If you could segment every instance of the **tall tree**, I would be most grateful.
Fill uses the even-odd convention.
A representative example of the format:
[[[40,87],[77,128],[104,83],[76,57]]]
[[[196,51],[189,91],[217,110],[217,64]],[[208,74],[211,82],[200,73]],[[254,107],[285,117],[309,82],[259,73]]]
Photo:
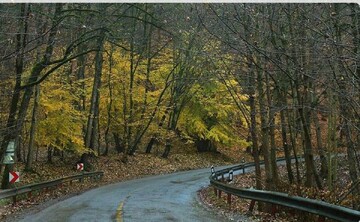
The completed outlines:
[[[29,84],[36,82],[38,78],[43,70],[50,62],[51,57],[53,53],[55,37],[57,33],[57,29],[62,6],[61,4],[56,4],[53,16],[53,22],[52,29],[50,30],[48,39],[45,51],[42,59],[39,63],[35,64],[31,72],[30,77],[27,82]],[[15,126],[15,130],[10,134],[7,134],[2,143],[1,150],[1,156],[3,156],[8,143],[12,140],[18,141],[18,136],[20,135],[26,115],[30,101],[31,96],[33,92],[33,87],[31,86],[25,89],[24,93],[19,110],[18,110],[17,118]],[[11,171],[13,166],[11,165],[6,165],[3,176],[2,184],[2,188],[8,188],[9,184],[9,171]],[[16,109],[11,109],[10,112],[9,118],[13,118],[13,112],[17,111]],[[13,97],[19,97],[15,93]],[[14,104],[14,107],[17,106],[17,104]],[[13,101],[16,102],[15,98]]]

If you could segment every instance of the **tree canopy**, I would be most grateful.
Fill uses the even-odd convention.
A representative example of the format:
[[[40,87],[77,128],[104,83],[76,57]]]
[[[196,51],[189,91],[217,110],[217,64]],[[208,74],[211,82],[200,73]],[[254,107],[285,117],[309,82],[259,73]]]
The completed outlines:
[[[218,147],[236,146],[251,153],[256,163],[256,174],[261,176],[260,159],[264,159],[266,183],[257,180],[257,188],[275,189],[278,182],[276,159],[280,153],[286,156],[289,183],[303,183],[307,186],[323,187],[323,178],[328,178],[329,187],[337,176],[334,170],[336,163],[332,161],[332,156],[346,151],[351,180],[355,183],[358,179],[360,164],[358,155],[360,140],[360,70],[359,66],[360,22],[359,6],[355,4],[135,4],[128,3],[110,4],[83,4],[73,3],[41,4],[25,3],[21,4],[1,4],[0,63],[0,153],[2,158],[10,141],[16,141],[17,161],[25,161],[30,170],[35,148],[48,153],[49,162],[55,151],[75,154],[108,155],[113,151],[122,154],[122,160],[126,162],[128,156],[140,152],[150,153],[154,144],[163,146],[163,158],[169,155],[173,141],[178,138],[185,144],[192,144],[200,151],[216,151]],[[306,170],[304,179],[299,175],[298,162],[293,166],[289,157],[304,155]],[[12,165],[6,165],[3,178],[3,187],[7,186],[7,174]],[[318,155],[320,159],[322,169],[317,170],[314,159]]]

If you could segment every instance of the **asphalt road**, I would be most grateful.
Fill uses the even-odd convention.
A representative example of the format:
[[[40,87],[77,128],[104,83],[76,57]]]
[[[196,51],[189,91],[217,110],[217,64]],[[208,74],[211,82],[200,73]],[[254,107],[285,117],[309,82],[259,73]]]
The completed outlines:
[[[54,204],[38,212],[29,213],[19,221],[28,222],[38,222],[42,221],[46,222],[87,221],[121,221],[128,222],[132,221],[137,222],[144,221],[148,222],[175,221],[193,222],[198,221],[210,222],[229,221],[202,206],[197,199],[197,191],[203,187],[209,184],[210,169],[201,169],[164,175],[147,177],[140,179],[113,184],[94,189]]]

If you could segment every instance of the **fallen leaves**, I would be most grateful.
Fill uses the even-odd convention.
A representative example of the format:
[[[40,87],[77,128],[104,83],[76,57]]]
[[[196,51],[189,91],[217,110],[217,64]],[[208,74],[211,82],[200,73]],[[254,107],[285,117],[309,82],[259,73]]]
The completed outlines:
[[[327,183],[326,179],[322,180],[325,187],[322,191],[313,187],[309,188],[301,184],[288,184],[287,179],[287,172],[285,166],[278,166],[280,181],[276,191],[286,193],[293,196],[299,196],[312,199],[322,200],[330,203],[337,204],[339,197],[351,187],[351,183],[347,169],[345,157],[340,157],[338,171],[338,177],[331,189],[327,187]],[[227,195],[223,194],[219,199],[214,193],[214,189],[211,187],[207,187],[199,192],[200,199],[207,205],[217,211],[225,212],[224,215],[232,215],[229,217],[236,217],[233,215],[245,215],[249,213],[250,200],[241,199],[232,195],[231,204],[231,208],[227,203]],[[277,211],[274,215],[259,211],[256,207],[252,213],[251,220],[270,221],[282,221],[286,222],[299,221],[313,221],[316,216],[302,212],[297,212],[289,208],[283,207],[277,207]],[[233,185],[240,188],[248,188],[255,187],[255,173],[250,173],[248,174],[242,174],[234,177]],[[355,197],[350,195],[340,204],[351,208]],[[305,170],[303,165],[300,170],[302,177]],[[263,175],[262,181],[265,181],[265,175]]]
[[[47,201],[58,198],[83,192],[89,189],[103,185],[142,177],[146,175],[150,175],[165,174],[173,172],[208,167],[212,165],[224,165],[233,164],[230,159],[226,158],[222,155],[209,153],[195,153],[197,152],[187,153],[174,153],[167,159],[151,154],[138,153],[133,156],[129,156],[126,164],[122,162],[122,155],[110,155],[107,157],[101,156],[90,160],[96,171],[104,171],[104,176],[102,180],[95,182],[85,178],[84,182],[73,181],[71,185],[67,183],[57,188],[40,191],[32,194],[31,199],[24,195],[18,198],[16,204],[12,205],[11,199],[7,200],[0,200],[0,220],[10,219],[23,210]],[[34,173],[30,172],[22,174],[21,182],[15,185],[19,186],[51,180],[79,173],[73,170],[73,160],[68,160],[68,162],[58,162],[52,164],[37,162],[34,165]],[[18,163],[16,167],[22,171],[24,165]]]

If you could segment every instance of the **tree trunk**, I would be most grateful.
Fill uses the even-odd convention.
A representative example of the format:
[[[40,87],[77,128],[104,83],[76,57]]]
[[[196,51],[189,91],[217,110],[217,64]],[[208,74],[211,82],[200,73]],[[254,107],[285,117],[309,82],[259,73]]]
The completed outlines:
[[[310,129],[310,124],[308,114],[306,118],[304,112],[304,107],[300,108],[299,109],[299,113],[301,118],[304,134],[303,132],[304,138],[304,155],[306,167],[306,180],[305,185],[309,187],[312,187],[313,183],[313,177],[315,180],[316,184],[319,189],[322,189],[322,187],[320,179],[316,171],[316,169],[313,157],[312,150],[311,138]]]
[[[96,146],[98,131],[98,121],[97,121],[99,113],[99,106],[100,92],[99,90],[101,86],[101,80],[103,60],[103,54],[104,46],[103,46],[105,38],[105,30],[101,29],[97,42],[98,51],[96,52],[95,61],[95,70],[93,86],[92,91],[91,102],[87,124],[85,138],[85,147],[90,148],[95,151]]]
[[[136,67],[135,54],[135,44],[134,35],[136,27],[136,21],[134,18],[133,20],[130,43],[130,66],[129,93],[129,109],[126,127],[126,146],[126,150],[123,158],[124,162],[127,162],[127,154],[132,155],[135,153],[138,144],[132,143],[133,132],[132,131],[132,125],[134,117],[133,115],[134,111],[134,104],[133,97],[134,83]],[[135,11],[134,6],[131,10],[131,16],[135,16]]]
[[[32,165],[34,153],[34,142],[36,129],[37,121],[36,115],[37,117],[37,111],[39,106],[40,90],[40,85],[36,85],[35,88],[35,92],[34,105],[33,109],[31,126],[30,133],[30,137],[28,149],[27,158],[25,169],[25,171],[31,171],[32,169]]]
[[[254,61],[254,57],[252,53],[251,46],[247,45],[248,51],[246,55],[246,58],[249,62],[247,66],[248,70],[248,75],[247,79],[248,85],[246,90],[249,98],[250,116],[250,123],[249,128],[252,144],[252,155],[254,160],[255,166],[256,189],[261,190],[262,188],[260,161],[260,157],[257,133],[257,128],[256,113],[257,115],[256,106],[256,102],[255,98],[256,94],[255,92],[256,82],[256,75],[254,71],[254,65],[256,64]],[[245,39],[250,39],[251,33],[250,35],[249,29],[252,24],[250,16],[246,16],[243,23],[244,29],[244,33]],[[262,204],[258,202],[258,208],[261,212],[262,208]],[[243,9],[246,10],[246,8]]]
[[[87,55],[85,54],[76,58],[76,66],[78,67],[76,75],[78,81],[80,81],[80,85],[81,91],[80,97],[77,103],[78,110],[83,111],[87,110],[86,109],[86,100],[85,79],[85,72],[87,59]],[[84,43],[78,47],[78,53],[84,52],[88,47],[88,44]],[[90,9],[90,4],[80,4],[80,9],[85,8],[85,10]],[[83,132],[85,136],[86,131],[86,127],[84,123],[83,128]]]
[[[113,133],[113,135],[115,143],[116,149],[118,153],[122,153],[125,152],[125,148],[123,142],[122,142],[118,133]]]
[[[298,34],[302,36],[299,43],[296,48],[295,52],[297,57],[297,63],[300,68],[296,71],[296,75],[295,86],[298,104],[298,111],[300,118],[303,130],[302,134],[303,140],[303,146],[305,162],[306,170],[306,177],[305,186],[312,187],[314,181],[316,182],[316,186],[320,189],[322,189],[321,181],[316,168],[314,160],[313,151],[311,131],[311,124],[312,106],[314,106],[310,93],[313,88],[313,81],[314,80],[310,79],[311,73],[314,69],[311,61],[310,54],[311,56],[310,48],[314,46],[308,41],[305,40],[309,34],[307,29],[300,29]],[[300,16],[298,21],[305,23],[307,22],[305,16]]]
[[[141,130],[139,134],[135,139],[130,150],[128,150],[128,154],[132,156],[135,152],[139,143],[144,135],[148,129],[154,118],[158,110],[159,106],[163,99],[163,97],[169,85],[168,82],[171,75],[173,75],[173,72],[177,65],[175,65],[166,78],[166,84],[164,88],[160,94],[158,98],[157,103],[153,111],[152,112],[148,121],[145,125],[143,129]],[[125,124],[126,126],[126,121]],[[126,137],[126,134],[125,135]]]
[[[353,183],[356,183],[358,179],[358,176],[356,164],[357,163],[355,146],[353,141],[351,128],[351,124],[349,120],[350,118],[351,120],[351,112],[349,108],[349,102],[347,98],[346,99],[347,92],[346,94],[347,89],[344,76],[342,76],[341,78],[340,76],[339,87],[340,95],[339,95],[341,103],[340,101],[340,114],[343,118],[343,122],[344,132],[346,140],[347,153],[349,170],[350,177]],[[359,192],[359,188],[354,191]]]
[[[195,141],[195,145],[196,147],[198,152],[216,152],[216,150],[217,150],[215,145],[212,141],[208,139],[203,139],[199,138]]]
[[[53,161],[53,148],[50,146],[49,145],[47,152],[47,161],[48,163],[52,163]]]
[[[163,158],[167,158],[169,155],[171,148],[171,144],[169,139],[166,139],[165,148],[164,153],[162,155]]]
[[[327,144],[328,158],[327,156],[328,164],[328,173],[327,178],[329,190],[333,190],[334,188],[333,184],[334,185],[337,179],[337,156],[334,157],[332,156],[337,154],[337,137],[336,133],[337,119],[337,112],[336,110],[338,106],[334,95],[332,91],[333,90],[328,90],[328,94],[330,111],[328,118],[327,137]]]
[[[29,84],[35,82],[50,61],[53,51],[54,47],[55,37],[57,33],[58,28],[57,24],[59,15],[61,14],[62,4],[57,3],[54,7],[55,7],[53,18],[53,24],[52,28],[49,33],[49,36],[46,47],[45,52],[41,61],[35,64],[32,69],[30,75],[28,82]],[[18,137],[22,131],[23,125],[27,113],[32,93],[33,95],[33,87],[27,87],[25,90],[20,107],[18,111],[18,115],[17,120],[13,119],[10,121],[17,124],[13,124],[14,131],[11,132],[11,134],[7,134],[3,141],[3,144],[1,148],[1,158],[4,154],[9,141],[14,140],[18,141]],[[9,180],[8,176],[9,172],[13,166],[7,165],[4,170],[1,189],[5,189],[9,187]],[[12,115],[17,111],[17,103],[16,94],[14,94],[12,107],[13,105],[15,109],[11,108],[10,113],[9,120],[11,120],[10,117]]]
[[[94,151],[97,150],[99,156],[100,154],[100,133],[99,112],[100,96],[100,92],[98,92],[96,96],[96,104],[94,114],[95,118],[93,122],[93,129],[92,134],[91,141],[93,145],[93,149]]]
[[[155,143],[156,139],[155,136],[152,136],[146,148],[146,153],[151,153],[152,148]]]
[[[77,58],[77,68],[78,66],[77,75],[77,80],[81,82],[80,83],[81,93],[77,102],[77,109],[85,113],[86,107],[86,98],[85,79],[85,72],[87,57],[87,55],[82,55]],[[82,131],[84,140],[85,142],[86,128],[86,123],[83,123],[82,126]],[[79,52],[83,51],[82,49],[86,47],[86,45],[79,47]]]
[[[342,50],[339,47],[339,45],[334,45],[338,57],[338,61],[337,68],[334,73],[338,73],[338,79],[336,79],[339,88],[338,91],[338,95],[340,103],[340,115],[342,119],[343,131],[346,141],[349,171],[350,177],[353,183],[356,183],[358,179],[357,164],[359,164],[356,155],[356,151],[353,137],[352,126],[352,116],[353,112],[351,111],[352,106],[349,93],[349,88],[347,83],[351,82],[348,78],[347,73],[342,60],[343,54]],[[342,30],[340,21],[338,16],[334,17],[334,22],[335,36],[336,42],[342,42]],[[341,14],[339,4],[334,4],[334,9],[336,14],[339,15]],[[354,196],[359,195],[360,189],[355,189],[354,192],[355,192]],[[355,23],[354,26],[353,32],[357,32],[356,28],[359,23]],[[359,201],[355,201],[358,208],[360,206]],[[340,67],[344,67],[342,70],[336,70],[340,68]],[[356,21],[353,16],[353,23]],[[355,43],[356,47],[358,45]],[[357,47],[354,48],[357,50]]]
[[[286,124],[285,116],[284,111],[285,113],[284,106],[283,106],[281,111],[280,112],[281,127],[282,143],[284,151],[284,156],[285,154],[287,173],[289,182],[291,185],[294,181],[294,178],[291,166],[291,158],[290,151],[288,145],[287,137]],[[296,159],[296,156],[295,157]]]
[[[261,178],[261,171],[260,164],[259,151],[257,135],[256,124],[256,116],[255,99],[253,94],[251,92],[250,94],[249,101],[251,117],[250,120],[251,122],[250,131],[252,143],[252,154],[254,159],[255,165],[256,185],[256,189],[260,190],[262,189]]]
[[[151,153],[152,148],[156,141],[156,136],[154,136],[156,135],[152,136],[146,148],[146,153]],[[167,115],[169,111],[171,106],[171,101],[169,105],[166,109],[165,112],[160,121],[158,125],[160,129],[162,127],[165,121],[166,117],[166,115]]]
[[[355,61],[360,61],[360,8],[358,4],[350,4],[350,5],[352,13],[351,19],[352,17],[352,21],[353,41],[354,49]],[[355,158],[357,162],[357,169],[360,170],[360,162],[358,153],[360,144],[360,131],[359,133],[360,125],[360,119],[359,114],[358,114],[354,124],[357,130],[357,134],[356,138],[357,142],[357,150],[354,149],[353,152],[354,156],[351,158]],[[357,86],[358,92],[357,90],[358,96],[360,93],[360,66],[358,63],[355,71],[355,75],[357,79]],[[356,191],[355,189],[355,195],[359,195],[360,193],[360,189],[359,184]],[[358,211],[360,208],[360,200],[355,203],[357,205],[356,208]],[[358,98],[357,103],[360,103],[359,96]],[[358,175],[353,174],[354,177]]]
[[[20,28],[18,34],[16,34],[16,48],[15,71],[16,69],[15,76],[15,84],[10,105],[9,114],[6,127],[8,129],[5,133],[5,137],[0,139],[2,139],[0,153],[0,159],[3,158],[9,142],[15,139],[16,135],[15,137],[17,127],[16,120],[16,116],[18,105],[20,98],[20,89],[24,63],[24,49],[27,44],[27,32],[28,24],[29,4],[22,4],[20,11],[20,18],[24,18],[20,20]]]
[[[305,174],[306,178],[305,184],[308,188],[313,186],[313,182],[315,179],[316,184],[319,189],[322,189],[321,181],[317,173],[313,155],[313,149],[311,139],[311,124],[310,117],[312,111],[310,107],[311,103],[311,99],[308,94],[309,91],[312,87],[309,79],[307,74],[300,74],[301,78],[303,81],[303,90],[300,94],[298,79],[295,83],[295,86],[298,103],[298,111],[300,118],[303,131],[302,135],[303,139],[303,146],[305,162],[306,170]],[[303,61],[307,61],[304,58]]]
[[[90,161],[90,159],[91,155],[87,153],[83,153],[80,158],[80,160],[76,162],[76,164],[81,163],[83,163],[83,169],[84,171],[88,171],[88,172],[93,170],[93,167]]]
[[[269,109],[268,116],[269,114],[268,123],[269,130],[270,146],[270,166],[272,177],[272,183],[274,183],[274,186],[277,186],[279,179],[278,173],[277,170],[276,151],[275,136],[275,111],[273,107],[273,104],[270,92],[271,92],[269,79],[269,75],[267,73],[265,77],[266,81],[266,90],[268,105]]]
[[[109,136],[110,131],[111,119],[111,112],[113,101],[113,86],[111,80],[111,76],[113,64],[113,50],[112,48],[110,53],[109,60],[109,66],[108,81],[109,99],[109,103],[107,106],[107,122],[105,132],[105,136],[104,134],[105,140],[105,150],[103,154],[104,156],[108,155],[109,145],[109,140],[110,134]]]
[[[265,172],[266,181],[265,185],[265,189],[270,190],[274,188],[272,172],[270,162],[269,141],[269,132],[268,111],[266,110],[264,98],[266,94],[263,88],[264,86],[263,84],[264,80],[262,76],[262,71],[258,69],[257,74],[257,83],[258,99],[260,111],[261,129],[261,150],[264,158]]]
[[[316,131],[316,135],[317,147],[319,153],[321,166],[320,173],[320,174],[322,177],[326,177],[328,174],[328,168],[325,151],[324,148],[321,136],[321,129],[317,115],[316,111],[314,114],[313,112],[313,117]]]

